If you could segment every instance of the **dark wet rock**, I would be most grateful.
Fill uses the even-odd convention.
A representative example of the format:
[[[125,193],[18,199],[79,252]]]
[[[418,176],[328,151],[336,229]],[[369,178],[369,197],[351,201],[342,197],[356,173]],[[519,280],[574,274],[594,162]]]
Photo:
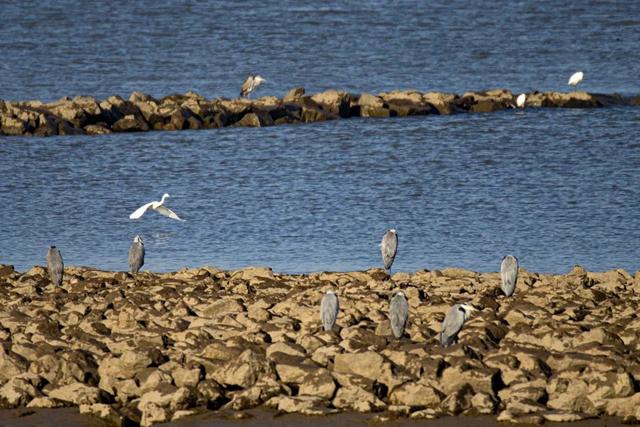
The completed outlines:
[[[121,119],[115,122],[112,127],[112,130],[116,132],[123,132],[144,131],[148,131],[149,127],[147,123],[142,119],[132,114],[130,114],[125,116]]]
[[[273,120],[269,114],[259,111],[246,114],[239,121],[234,124],[234,126],[239,127],[259,127],[270,126],[274,124]]]

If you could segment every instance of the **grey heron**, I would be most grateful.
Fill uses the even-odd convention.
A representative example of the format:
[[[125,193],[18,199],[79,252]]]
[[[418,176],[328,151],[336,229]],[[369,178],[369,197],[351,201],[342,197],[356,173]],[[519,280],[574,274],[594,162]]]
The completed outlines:
[[[389,314],[391,327],[393,334],[396,338],[400,338],[403,336],[408,316],[409,305],[403,292],[399,290],[392,298],[390,302]]]
[[[462,328],[465,321],[471,317],[471,315],[476,309],[469,304],[455,304],[447,313],[443,322],[440,337],[442,347],[447,347],[456,341],[458,334]]]
[[[267,80],[258,75],[254,76],[250,74],[241,86],[240,97],[249,97],[252,91],[253,91],[261,84]]]
[[[153,201],[146,204],[135,210],[129,217],[131,219],[138,219],[142,217],[149,208],[165,216],[175,220],[184,221],[176,214],[171,210],[164,206],[165,200],[169,198],[170,194],[164,193],[160,201]]]
[[[133,242],[130,247],[128,255],[128,259],[129,269],[131,273],[138,273],[140,269],[144,264],[145,250],[143,241],[140,235],[136,235],[133,240]]]
[[[580,71],[571,75],[571,76],[568,82],[568,85],[576,86],[578,84],[582,81],[584,77],[584,73]]]
[[[59,286],[62,284],[63,277],[64,265],[59,249],[55,246],[50,246],[48,250],[46,258],[48,271],[51,281],[54,285]]]
[[[336,294],[332,291],[327,291],[323,297],[321,301],[320,310],[320,315],[324,330],[328,331],[332,330],[335,324],[336,320],[339,310],[339,302]]]
[[[501,275],[501,288],[505,295],[509,296],[513,295],[516,286],[519,268],[519,264],[518,260],[515,256],[511,255],[506,255],[503,259],[501,263],[501,267],[500,271]]]
[[[381,252],[384,265],[384,269],[390,273],[390,269],[394,261],[397,252],[398,242],[398,238],[397,233],[395,229],[389,229],[384,235],[380,244]]]

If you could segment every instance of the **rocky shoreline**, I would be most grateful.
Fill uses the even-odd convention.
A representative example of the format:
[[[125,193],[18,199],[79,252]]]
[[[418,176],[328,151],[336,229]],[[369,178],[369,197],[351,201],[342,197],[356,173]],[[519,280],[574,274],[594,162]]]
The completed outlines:
[[[89,96],[66,97],[52,103],[37,101],[0,101],[0,135],[49,136],[55,135],[108,134],[115,132],[141,132],[153,130],[190,130],[229,127],[259,127],[283,124],[306,123],[355,117],[395,117],[472,112],[493,112],[515,107],[517,97],[505,88],[481,92],[469,92],[462,94],[408,91],[395,91],[373,95],[368,93],[356,94],[333,90],[306,96],[304,88],[293,88],[282,98],[270,96],[255,99],[216,99],[208,100],[196,93],[174,94],[158,99],[136,91],[126,100],[116,95],[101,101]],[[599,94],[583,92],[537,92],[527,93],[526,108],[593,108],[609,106],[640,105],[640,96],[626,97],[616,94]]]
[[[264,405],[280,412],[320,415],[346,411],[375,412],[378,421],[399,417],[430,419],[448,415],[495,415],[498,421],[539,424],[548,421],[573,421],[602,416],[617,416],[628,422],[640,419],[640,379],[639,335],[640,271],[633,276],[622,270],[592,273],[577,266],[567,275],[548,275],[521,271],[515,295],[509,299],[499,294],[499,273],[479,273],[458,269],[394,274],[391,278],[382,270],[374,269],[364,272],[279,275],[264,267],[227,271],[207,267],[162,274],[109,272],[82,267],[68,267],[61,288],[52,285],[44,268],[37,266],[22,274],[9,265],[0,266],[0,407],[52,408],[76,405],[81,413],[95,415],[115,425],[152,425],[211,410],[241,418],[246,410]],[[437,337],[445,311],[456,302],[470,302],[480,311],[463,327],[458,344],[442,350]],[[387,315],[390,295],[402,288],[411,306],[405,337],[393,339]],[[322,332],[319,317],[319,302],[325,290],[335,289],[342,307],[334,331]]]

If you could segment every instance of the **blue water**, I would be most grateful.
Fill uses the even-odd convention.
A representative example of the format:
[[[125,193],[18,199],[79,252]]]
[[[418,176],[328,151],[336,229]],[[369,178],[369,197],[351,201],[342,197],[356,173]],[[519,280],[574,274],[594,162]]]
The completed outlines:
[[[128,246],[134,234],[142,233],[147,249],[146,268],[161,271],[206,264],[226,268],[265,264],[284,272],[363,269],[380,265],[378,242],[387,228],[397,227],[400,243],[394,271],[455,266],[495,272],[504,253],[516,253],[524,267],[535,271],[564,272],[577,262],[594,271],[618,267],[633,271],[639,268],[640,201],[640,108],[615,108],[595,110],[540,110],[399,119],[355,119],[298,126],[110,135],[97,137],[0,138],[0,261],[24,269],[43,262],[48,244],[59,245],[67,264],[91,265],[108,269],[125,269]],[[86,94],[101,97],[140,90],[158,96],[192,89],[208,97],[237,95],[239,85],[248,72],[258,72],[269,80],[259,91],[261,95],[281,95],[290,87],[304,85],[309,92],[329,88],[374,92],[397,88],[455,91],[501,87],[522,90],[566,90],[566,80],[575,70],[585,71],[584,91],[640,93],[640,2],[495,2],[481,6],[465,2],[428,3],[416,2],[250,2],[230,7],[224,3],[191,1],[179,5],[157,0],[115,5],[107,2],[55,2],[3,1],[0,7],[0,98],[53,100],[65,95]],[[181,223],[150,213],[137,222],[127,216],[142,203],[159,199],[164,191],[172,194],[167,205],[188,221]]]

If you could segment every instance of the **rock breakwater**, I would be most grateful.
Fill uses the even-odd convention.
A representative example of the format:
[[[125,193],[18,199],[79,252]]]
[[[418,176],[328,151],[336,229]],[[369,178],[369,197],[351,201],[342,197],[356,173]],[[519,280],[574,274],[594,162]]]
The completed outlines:
[[[492,112],[515,107],[516,98],[509,90],[501,89],[482,92],[470,92],[460,95],[449,93],[406,91],[395,91],[373,95],[368,93],[356,94],[333,90],[306,96],[304,88],[293,88],[282,98],[271,96],[255,99],[219,99],[207,100],[196,93],[176,94],[157,99],[139,92],[132,93],[128,100],[115,95],[101,101],[89,96],[66,97],[51,103],[36,101],[0,101],[0,135],[49,136],[53,135],[104,134],[115,132],[144,132],[152,130],[174,130],[219,128],[231,126],[242,127],[256,127],[298,123],[305,123],[354,117],[394,117],[471,112]],[[615,105],[640,105],[640,96],[630,97],[582,92],[532,92],[527,95],[527,108],[592,108]]]
[[[566,421],[609,415],[631,421],[640,419],[640,380],[639,331],[640,273],[633,276],[620,269],[596,274],[577,267],[565,275],[547,275],[521,271],[515,295],[507,299],[499,293],[499,273],[479,273],[458,269],[395,274],[391,279],[378,268],[364,272],[279,275],[264,267],[227,271],[207,267],[160,274],[146,272],[135,275],[76,267],[67,268],[61,288],[51,284],[44,268],[36,266],[23,274],[6,265],[0,267],[0,403],[5,407],[51,408],[76,405],[81,412],[100,417],[115,425],[134,424],[150,425],[209,410],[237,413],[263,404],[282,412],[320,415],[344,411],[377,412],[380,420],[391,417],[432,418],[448,415],[494,414],[499,421],[534,423]],[[462,329],[459,343],[442,350],[437,337],[446,310],[456,302],[470,302],[480,311]],[[391,294],[402,288],[411,307],[405,337],[393,339],[387,314]],[[326,289],[336,290],[341,308],[334,331],[323,332],[319,317],[319,302]]]

